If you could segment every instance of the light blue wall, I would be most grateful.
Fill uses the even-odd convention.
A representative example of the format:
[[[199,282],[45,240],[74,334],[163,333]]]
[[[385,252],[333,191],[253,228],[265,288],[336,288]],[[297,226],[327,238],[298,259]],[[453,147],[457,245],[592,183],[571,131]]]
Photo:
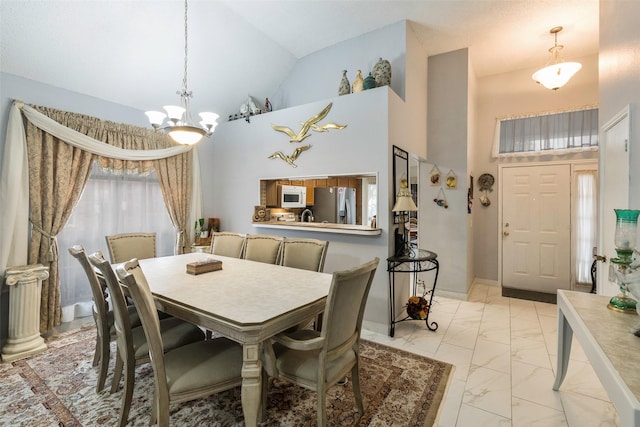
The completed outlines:
[[[198,147],[202,171],[204,194],[204,216],[220,218],[221,229],[254,234],[275,234],[293,237],[315,238],[330,241],[325,267],[326,273],[349,268],[378,256],[381,260],[368,301],[365,318],[370,328],[386,332],[388,306],[388,280],[385,260],[389,253],[389,214],[391,207],[388,176],[390,152],[388,137],[389,97],[398,98],[387,86],[351,95],[333,98],[252,117],[251,123],[241,120],[224,123],[217,128],[212,140],[208,140]],[[361,236],[254,228],[251,219],[254,207],[260,203],[259,180],[263,178],[322,176],[349,173],[378,173],[378,223],[384,232],[378,236]],[[286,135],[271,128],[271,124],[283,125],[296,129],[303,122],[326,107],[331,101],[334,105],[323,123],[330,122],[347,125],[345,129],[313,134],[303,142],[313,145],[311,149],[302,153],[296,162],[298,167],[294,168],[280,159],[267,159],[276,150],[289,154],[300,144],[289,143]]]
[[[93,116],[101,119],[147,127],[148,122],[144,112],[122,105],[52,86],[32,80],[26,79],[9,73],[0,73],[0,172],[4,148],[6,129],[10,109],[13,99],[18,99],[23,101],[27,104],[39,105]]]
[[[270,99],[274,105],[274,109],[278,109],[301,105],[316,101],[333,97],[338,95],[338,89],[342,76],[342,70],[346,70],[349,81],[353,83],[357,70],[361,70],[365,78],[381,57],[390,61],[392,69],[392,78],[391,87],[401,99],[405,99],[405,56],[407,21],[400,21],[396,23],[310,54],[298,60],[296,64],[279,89]]]

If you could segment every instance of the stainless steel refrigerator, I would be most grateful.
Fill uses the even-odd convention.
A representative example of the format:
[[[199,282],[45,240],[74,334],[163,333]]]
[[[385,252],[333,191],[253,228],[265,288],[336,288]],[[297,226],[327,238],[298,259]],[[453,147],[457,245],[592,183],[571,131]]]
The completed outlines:
[[[356,224],[356,188],[340,187],[318,188],[317,186],[314,190],[314,216],[315,222],[325,222],[341,224]]]

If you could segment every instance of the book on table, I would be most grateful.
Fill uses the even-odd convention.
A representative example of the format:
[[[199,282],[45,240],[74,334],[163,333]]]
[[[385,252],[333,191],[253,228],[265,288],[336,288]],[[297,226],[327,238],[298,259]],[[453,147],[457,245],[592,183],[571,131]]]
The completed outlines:
[[[222,261],[217,259],[212,258],[209,258],[202,260],[189,263],[188,262],[186,271],[188,274],[192,274],[196,275],[208,272],[216,271],[222,269]]]

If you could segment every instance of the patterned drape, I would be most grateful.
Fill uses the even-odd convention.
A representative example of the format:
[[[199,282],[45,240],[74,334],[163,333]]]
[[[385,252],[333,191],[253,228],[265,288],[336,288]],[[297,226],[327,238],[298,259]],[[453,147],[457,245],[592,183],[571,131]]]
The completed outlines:
[[[55,237],[63,228],[80,196],[89,176],[94,155],[65,143],[60,139],[46,133],[27,121],[27,140],[30,176],[30,203],[32,231],[28,263],[40,263],[50,267],[49,279],[43,282],[40,324],[42,333],[61,323],[60,288],[58,273],[58,255]],[[152,167],[156,168],[166,205],[177,232],[178,239],[177,252],[182,253],[189,238],[187,225],[192,185],[192,154],[188,152],[161,159],[136,161],[97,156],[101,167],[124,172],[128,171],[149,172]],[[172,147],[171,142],[167,135],[135,126],[105,121],[89,116],[42,107],[31,106],[36,110],[68,128],[107,144],[128,150],[151,150]]]
[[[45,333],[61,323],[60,291],[58,269],[58,252],[55,237],[66,223],[81,194],[91,169],[93,155],[63,143],[58,139],[27,122],[27,144],[29,171],[30,215],[32,230],[28,258],[29,264],[41,264],[49,268],[49,277],[42,282],[40,325],[40,331]]]

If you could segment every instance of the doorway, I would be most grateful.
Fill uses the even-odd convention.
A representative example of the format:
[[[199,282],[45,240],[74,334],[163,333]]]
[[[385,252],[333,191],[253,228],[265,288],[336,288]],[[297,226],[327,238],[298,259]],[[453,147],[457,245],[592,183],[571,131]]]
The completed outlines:
[[[502,277],[503,295],[518,296],[543,299],[543,294],[555,294],[557,289],[570,289],[570,181],[570,165],[566,164],[516,167],[506,167],[502,169]]]

